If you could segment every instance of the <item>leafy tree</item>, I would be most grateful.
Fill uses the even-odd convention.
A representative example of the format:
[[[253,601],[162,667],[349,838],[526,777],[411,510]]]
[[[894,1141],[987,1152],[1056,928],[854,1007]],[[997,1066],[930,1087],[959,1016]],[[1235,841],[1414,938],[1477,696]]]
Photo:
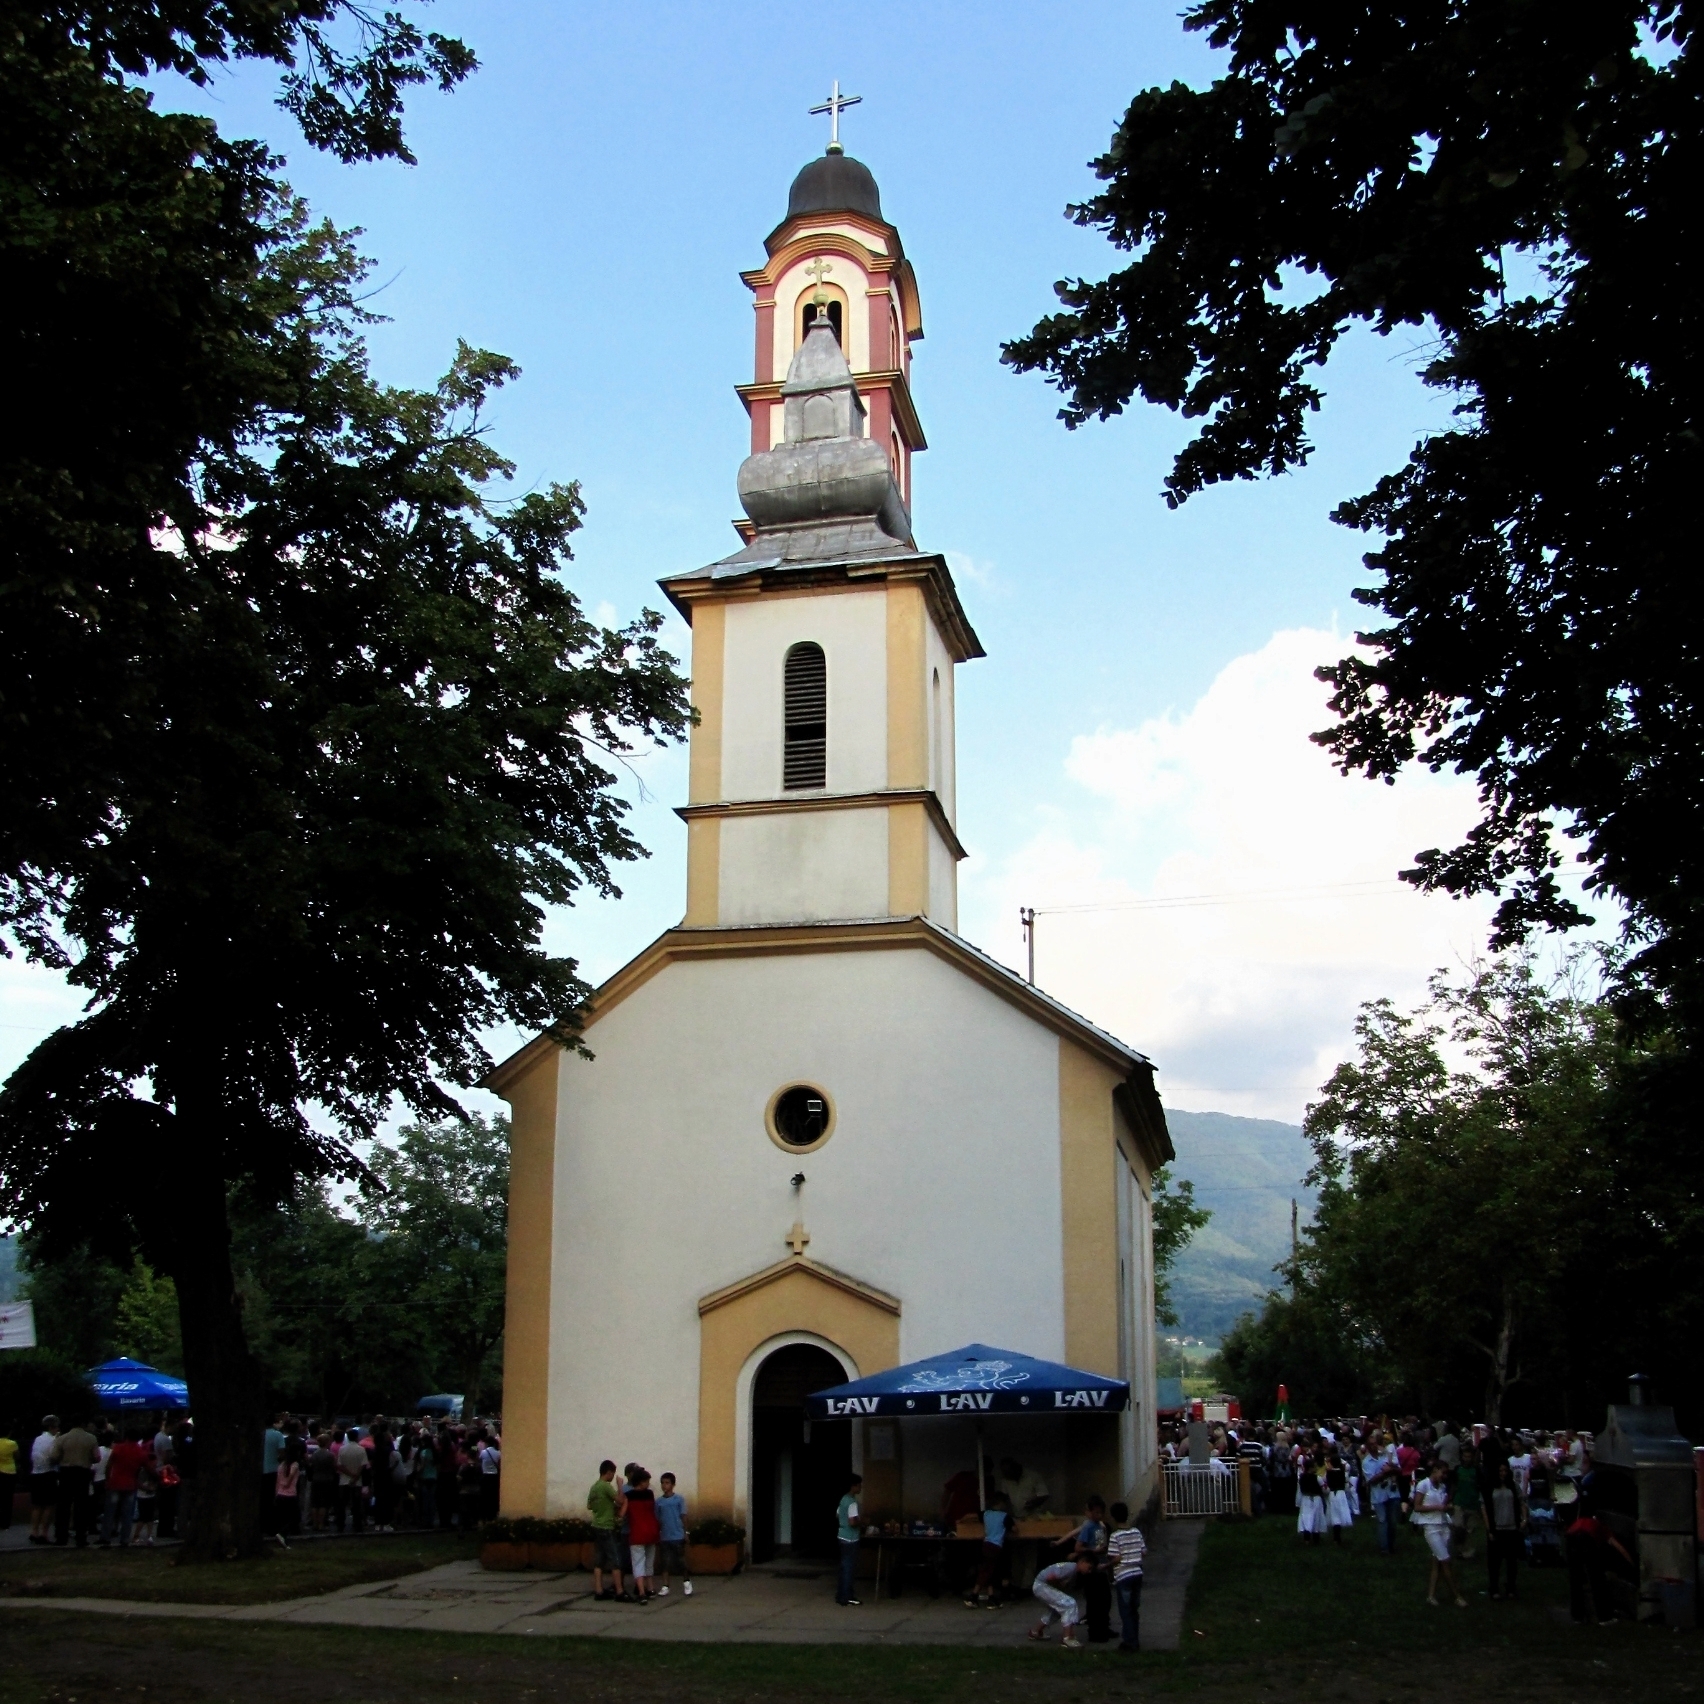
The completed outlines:
[[[61,895],[55,855],[99,834],[160,710],[147,660],[198,623],[177,563],[153,544],[160,517],[196,500],[196,462],[208,445],[227,453],[279,409],[294,408],[320,362],[315,338],[330,302],[282,254],[300,241],[279,162],[257,143],[223,138],[208,119],[158,111],[140,80],[166,71],[204,84],[230,59],[271,59],[285,69],[283,103],[301,119],[311,140],[347,160],[409,156],[400,131],[403,90],[429,78],[448,89],[475,66],[463,43],[423,32],[395,10],[376,17],[348,0],[144,0],[38,6],[0,0],[0,253],[8,294],[6,364],[12,404],[0,422],[0,520],[8,545],[0,567],[0,792],[0,918],[37,946]]]
[[[1195,1204],[1193,1182],[1181,1179],[1173,1188],[1169,1167],[1161,1167],[1153,1175],[1151,1200],[1155,1303],[1156,1318],[1159,1323],[1175,1325],[1178,1321],[1169,1286],[1169,1276],[1178,1258],[1197,1232],[1209,1222],[1212,1212]]]
[[[445,1387],[465,1396],[467,1413],[486,1412],[501,1378],[500,1364],[491,1366],[503,1335],[506,1297],[509,1134],[507,1119],[486,1120],[476,1114],[457,1124],[404,1127],[396,1146],[376,1150],[370,1163],[373,1182],[365,1197],[362,1219],[369,1236],[365,1266],[370,1287],[390,1297],[394,1310],[391,1336],[412,1343],[420,1366],[434,1371]]]
[[[259,1547],[252,1483],[265,1389],[245,1332],[231,1224],[362,1167],[351,1147],[398,1098],[423,1118],[456,1113],[451,1090],[485,1074],[480,1034],[501,1021],[568,1034],[585,989],[572,963],[541,948],[542,906],[613,889],[609,864],[641,854],[600,756],[685,730],[684,684],[657,643],[655,614],[613,632],[589,624],[562,577],[582,505],[572,485],[496,502],[510,466],[485,442],[481,405],[516,370],[502,358],[463,347],[436,391],[389,390],[369,377],[353,295],[365,272],[348,239],[309,221],[253,159],[230,242],[218,231],[185,264],[212,308],[174,276],[159,287],[162,313],[181,301],[235,399],[217,419],[167,422],[154,464],[122,477],[112,503],[49,468],[19,501],[45,513],[46,544],[20,553],[17,648],[0,665],[8,811],[0,828],[0,875],[12,936],[88,993],[88,1016],[45,1040],[0,1091],[0,1205],[49,1250],[87,1242],[127,1264],[133,1250],[177,1285],[186,1376],[195,1395],[201,1489],[191,1553],[211,1558]],[[142,113],[121,74],[167,39],[202,65],[226,52],[279,54],[264,29],[233,33],[233,18],[319,24],[343,7],[120,9],[143,25],[102,57],[78,36],[82,15],[56,15],[64,74],[95,101],[87,66]],[[388,18],[341,82],[297,29],[325,97],[285,89],[327,136],[369,137],[406,77],[381,51],[398,40]],[[102,194],[120,199],[128,163],[122,146],[82,148],[80,128],[65,123],[70,157]],[[201,127],[188,179],[214,200],[225,191],[210,129]],[[152,227],[118,207],[110,227],[146,256]],[[129,1158],[168,1146],[181,1159],[168,1177]],[[51,575],[91,539],[88,574]],[[147,449],[147,428],[132,409],[125,424]]]
[[[1136,258],[1103,280],[1060,283],[1061,311],[1004,350],[1014,368],[1044,371],[1067,396],[1068,425],[1117,413],[1138,394],[1200,423],[1165,483],[1173,506],[1217,481],[1277,473],[1306,462],[1325,361],[1350,325],[1426,332],[1425,381],[1453,399],[1457,424],[1418,443],[1407,464],[1333,517],[1385,540],[1366,560],[1379,580],[1355,595],[1384,618],[1357,653],[1324,671],[1341,722],[1317,737],[1349,771],[1390,780],[1412,760],[1477,776],[1483,815],[1459,846],[1421,852],[1408,879],[1455,893],[1499,892],[1497,945],[1581,919],[1559,888],[1553,826],[1580,840],[1590,884],[1624,906],[1635,974],[1672,1005],[1689,1035],[1704,1015],[1704,797],[1697,785],[1704,719],[1693,618],[1693,500],[1704,478],[1698,411],[1700,348],[1691,261],[1698,244],[1701,91],[1691,11],[1672,0],[1547,7],[1516,0],[1330,5],[1314,0],[1196,0],[1184,20],[1226,55],[1226,71],[1206,89],[1152,88],[1135,97],[1096,171],[1104,187],[1070,214]]]
[[[1329,1298],[1310,1288],[1295,1295],[1271,1292],[1259,1314],[1245,1313],[1225,1336],[1211,1367],[1216,1386],[1239,1395],[1246,1414],[1265,1415],[1276,1412],[1278,1385],[1289,1389],[1291,1411],[1297,1418],[1369,1413],[1398,1383],[1374,1346],[1360,1338],[1353,1309],[1332,1304]]]

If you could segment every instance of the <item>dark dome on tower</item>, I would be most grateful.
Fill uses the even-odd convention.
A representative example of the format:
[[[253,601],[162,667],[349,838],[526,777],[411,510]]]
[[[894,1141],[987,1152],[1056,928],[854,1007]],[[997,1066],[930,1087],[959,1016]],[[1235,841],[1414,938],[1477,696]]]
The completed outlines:
[[[841,152],[831,151],[807,164],[797,175],[791,186],[787,217],[824,212],[847,211],[860,213],[877,220],[882,220],[879,190],[872,174],[865,165]]]

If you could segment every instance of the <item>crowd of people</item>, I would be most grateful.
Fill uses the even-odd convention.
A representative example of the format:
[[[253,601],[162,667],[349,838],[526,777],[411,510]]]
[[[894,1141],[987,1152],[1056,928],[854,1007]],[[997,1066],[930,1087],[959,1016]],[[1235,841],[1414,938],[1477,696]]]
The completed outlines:
[[[498,1515],[502,1445],[496,1422],[458,1423],[373,1417],[366,1423],[322,1423],[286,1413],[278,1415],[264,1433],[257,1483],[262,1533],[285,1545],[301,1533],[392,1532],[401,1527],[472,1530]],[[197,1473],[194,1424],[189,1418],[160,1418],[156,1424],[47,1415],[28,1450],[31,1544],[147,1546],[184,1535],[193,1517]],[[3,1498],[8,1521],[12,1499]]]
[[[319,1424],[284,1412],[264,1434],[259,1485],[263,1532],[284,1542],[303,1533],[394,1531],[401,1527],[475,1530],[481,1522],[496,1519],[500,1504],[501,1438],[495,1421],[461,1423],[424,1419],[398,1421],[375,1415],[367,1424]]]
[[[1359,1519],[1373,1522],[1381,1555],[1397,1555],[1405,1527],[1426,1545],[1429,1558],[1427,1604],[1438,1606],[1440,1589],[1458,1606],[1467,1607],[1455,1567],[1483,1549],[1492,1601],[1515,1599],[1523,1568],[1531,1562],[1566,1561],[1570,1573],[1571,1613],[1578,1622],[1611,1620],[1606,1581],[1616,1563],[1632,1567],[1632,1557],[1594,1510],[1591,1434],[1574,1431],[1519,1431],[1477,1425],[1460,1431],[1449,1423],[1360,1418],[1284,1423],[1221,1423],[1206,1430],[1207,1460],[1195,1464],[1226,1472],[1239,1457],[1249,1465],[1255,1512],[1294,1517],[1302,1544],[1343,1543]],[[1179,1425],[1162,1436],[1162,1452],[1173,1461],[1190,1459],[1189,1428]]]

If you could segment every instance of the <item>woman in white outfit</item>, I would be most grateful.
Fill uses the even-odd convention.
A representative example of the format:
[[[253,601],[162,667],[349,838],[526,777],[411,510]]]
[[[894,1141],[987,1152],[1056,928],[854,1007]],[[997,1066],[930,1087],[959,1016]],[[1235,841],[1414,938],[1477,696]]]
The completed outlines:
[[[1434,1460],[1428,1475],[1418,1479],[1414,1490],[1412,1521],[1421,1528],[1431,1553],[1427,1603],[1432,1607],[1438,1606],[1436,1593],[1440,1575],[1451,1591],[1457,1607],[1468,1607],[1454,1579],[1451,1558],[1451,1534],[1450,1513],[1452,1497],[1445,1479],[1447,1469],[1442,1460]]]
[[[1322,1482],[1323,1448],[1316,1446],[1316,1454],[1312,1456],[1299,1452],[1296,1463],[1297,1531],[1307,1543],[1317,1543],[1327,1529],[1325,1488]]]
[[[1033,1594],[1045,1607],[1043,1617],[1028,1633],[1032,1641],[1045,1641],[1047,1629],[1056,1615],[1062,1627],[1062,1648],[1073,1649],[1081,1648],[1075,1632],[1080,1615],[1078,1600],[1070,1589],[1080,1575],[1086,1575],[1092,1567],[1091,1559],[1085,1557],[1053,1564],[1037,1573],[1032,1589]]]

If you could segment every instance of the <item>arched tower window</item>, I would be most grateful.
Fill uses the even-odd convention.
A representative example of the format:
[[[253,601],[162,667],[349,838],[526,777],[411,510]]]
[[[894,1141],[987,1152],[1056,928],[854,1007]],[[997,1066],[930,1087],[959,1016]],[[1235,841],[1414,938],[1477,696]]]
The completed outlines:
[[[786,655],[784,670],[784,758],[783,787],[788,791],[826,787],[826,660],[822,648],[812,641],[794,645]]]
[[[836,342],[844,348],[843,329],[843,304],[837,300],[829,299],[825,305],[828,319]],[[800,332],[801,343],[820,310],[814,301],[807,299],[803,304]]]

